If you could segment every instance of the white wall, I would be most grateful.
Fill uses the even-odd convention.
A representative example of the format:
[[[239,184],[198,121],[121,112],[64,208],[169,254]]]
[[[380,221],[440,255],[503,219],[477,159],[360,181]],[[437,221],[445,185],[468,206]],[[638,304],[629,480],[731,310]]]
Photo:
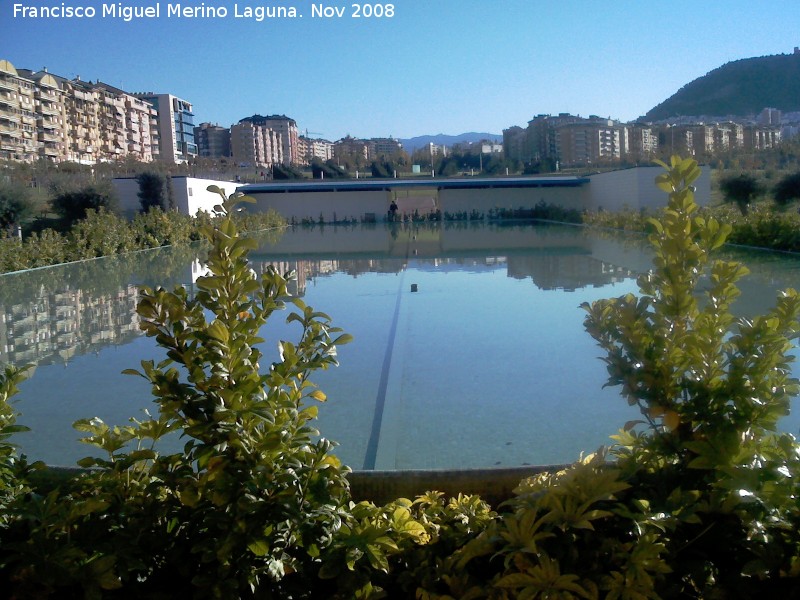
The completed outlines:
[[[592,210],[653,209],[666,206],[668,195],[655,186],[655,177],[664,171],[659,167],[637,167],[589,176],[589,183],[573,187],[548,186],[515,188],[455,189],[436,189],[436,181],[432,180],[420,189],[399,189],[394,193],[386,190],[356,191],[250,192],[257,200],[257,205],[245,205],[247,210],[262,211],[272,208],[290,221],[300,222],[304,219],[318,221],[321,215],[325,222],[355,218],[359,222],[366,213],[373,213],[378,222],[383,221],[387,213],[392,197],[396,197],[402,214],[418,207],[423,214],[435,204],[441,211],[453,213],[476,210],[486,215],[491,209],[531,208],[540,202],[578,210]],[[695,200],[702,206],[710,201],[710,168],[701,166],[701,176],[695,183],[696,189]]]
[[[665,172],[663,168],[655,166],[614,171],[590,176],[590,209],[595,210],[601,209],[609,211],[651,209],[666,206],[668,197],[666,193],[655,186],[655,176]],[[701,166],[701,175],[694,184],[696,188],[695,201],[702,207],[710,202],[711,177],[709,166]]]
[[[183,177],[173,177],[172,181],[176,207],[180,212],[194,216],[199,211],[211,213],[214,205],[219,204],[221,200],[219,194],[210,192],[206,189],[211,185],[215,185],[225,191],[228,196],[232,195],[241,184],[233,182]]]
[[[352,218],[360,222],[366,213],[374,213],[376,221],[381,222],[387,214],[390,203],[390,193],[382,189],[374,191],[357,191],[353,192],[341,191],[301,192],[252,192],[247,194],[257,199],[257,204],[243,204],[246,211],[265,211],[271,208],[275,210],[290,222],[294,219],[298,223],[305,219],[310,219],[317,222],[321,214],[325,222],[341,221]]]
[[[588,208],[588,196],[590,187],[585,184],[577,187],[536,187],[514,188],[466,189],[444,189],[439,191],[439,202],[442,212],[448,212],[453,213],[476,210],[485,214],[494,209],[531,209],[541,202],[580,210]]]
[[[401,189],[396,196],[401,213],[412,212],[417,207],[424,214],[436,204],[443,212],[456,212],[476,210],[486,213],[491,209],[500,208],[507,209],[532,208],[541,201],[570,208],[584,209],[588,207],[588,185],[574,187],[554,187],[458,189],[429,190],[429,196],[410,195],[406,197]],[[365,214],[373,212],[378,222],[383,221],[387,214],[392,197],[392,192],[378,190],[372,191],[273,192],[267,193],[254,191],[249,194],[258,200],[256,205],[244,205],[247,211],[265,211],[272,208],[289,221],[301,222],[304,218],[317,222],[321,214],[326,222],[353,218],[360,222]]]
[[[229,197],[241,183],[201,179],[182,176],[180,177],[172,177],[171,182],[176,208],[180,213],[194,216],[200,210],[211,213],[213,206],[220,203],[221,199],[219,195],[207,191],[208,186],[215,185],[224,190]],[[126,217],[131,218],[140,211],[141,205],[138,197],[139,187],[135,177],[128,177],[124,178],[114,178],[113,184],[120,203],[120,209]]]

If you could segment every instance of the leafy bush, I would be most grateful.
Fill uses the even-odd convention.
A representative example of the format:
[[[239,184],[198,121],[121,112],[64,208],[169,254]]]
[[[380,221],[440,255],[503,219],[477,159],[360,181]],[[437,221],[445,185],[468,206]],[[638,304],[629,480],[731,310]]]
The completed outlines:
[[[18,391],[17,385],[25,378],[27,367],[19,368],[7,365],[4,370],[0,372],[0,530],[7,526],[12,517],[9,508],[13,501],[23,493],[28,491],[25,484],[27,477],[27,463],[18,457],[15,446],[8,440],[12,435],[27,430],[25,426],[15,424],[19,413],[10,405],[10,400]]]
[[[137,216],[133,222],[129,222],[112,213],[89,210],[86,218],[75,223],[70,231],[63,235],[47,228],[40,233],[29,234],[21,243],[17,238],[0,240],[0,273],[33,268],[163,246],[187,243],[201,239],[200,228],[213,222],[213,218],[201,210],[195,218],[172,211],[165,213],[158,209]],[[284,226],[286,222],[274,211],[237,214],[235,220],[243,230],[252,232]]]
[[[171,184],[171,176],[153,172],[143,172],[136,177],[139,188],[137,195],[140,202],[140,212],[146,212],[153,208],[157,208],[163,211],[169,211],[175,208],[174,196]]]
[[[372,177],[377,178],[390,178],[394,177],[394,174],[397,169],[396,165],[390,161],[384,162],[373,161],[370,166]]]
[[[106,256],[133,251],[137,249],[136,240],[132,230],[124,219],[106,211],[96,211],[90,210],[85,219],[77,222],[69,232],[72,249],[77,260]]]
[[[51,203],[52,209],[65,221],[71,224],[86,217],[88,212],[105,210],[114,213],[119,205],[110,187],[105,189],[93,185],[75,190],[57,192]]]
[[[33,205],[29,189],[24,186],[0,182],[0,238],[4,230],[8,231],[13,225],[19,224],[30,216],[33,211]]]
[[[146,212],[137,214],[133,221],[131,226],[137,238],[137,247],[148,248],[187,243],[200,239],[195,222],[195,218],[173,211],[165,212],[159,209],[154,209]]]
[[[710,261],[709,254],[724,243],[731,227],[698,215],[690,184],[699,174],[695,161],[674,158],[666,174],[658,177],[658,186],[671,194],[663,219],[650,222],[655,231],[648,237],[655,252],[653,272],[640,278],[641,297],[628,296],[587,305],[587,329],[606,351],[610,385],[621,385],[624,398],[641,408],[650,435],[624,432],[617,452],[621,467],[636,475],[637,495],[646,490],[647,515],[663,514],[664,540],[672,573],[670,583],[684,594],[698,593],[701,597],[717,587],[730,592],[759,578],[775,578],[791,573],[799,539],[790,533],[799,516],[792,479],[799,475],[798,448],[793,436],[773,434],[777,421],[789,411],[790,398],[798,393],[798,383],[791,375],[791,339],[800,331],[800,297],[794,289],[783,292],[771,313],[751,320],[736,319],[730,309],[739,292],[736,283],[748,271],[736,262]],[[701,277],[707,277],[706,291],[698,298]]]
[[[272,176],[274,180],[288,180],[303,179],[303,174],[297,169],[291,166],[275,164],[272,169]]]
[[[349,179],[350,177],[346,170],[337,165],[336,162],[328,160],[324,163],[319,159],[317,158],[312,161],[311,167],[313,179]]]
[[[794,200],[800,199],[800,172],[787,175],[780,180],[775,186],[773,190],[773,196],[776,203],[782,206],[787,204]]]
[[[257,246],[253,240],[240,237],[230,214],[236,199],[222,201],[219,226],[203,226],[202,233],[211,245],[207,264],[210,274],[197,280],[194,299],[180,286],[173,291],[143,288],[138,308],[142,329],[168,352],[162,362],[143,361],[138,374],[151,383],[159,414],[124,427],[110,427],[97,419],[81,420],[74,425],[89,436],[83,440],[108,453],[106,458],[86,458],[79,465],[95,469],[45,498],[32,497],[14,509],[26,517],[12,522],[0,559],[20,596],[66,595],[78,590],[94,596],[124,586],[127,594],[171,594],[181,598],[191,587],[194,597],[242,598],[257,588],[285,597],[308,586],[304,576],[315,571],[316,560],[340,527],[349,489],[338,460],[328,452],[333,446],[309,425],[317,411],[305,401],[326,399],[308,378],[313,371],[335,365],[336,347],[350,338],[329,325],[329,318],[288,295],[288,278],[271,268],[259,279],[249,266],[246,254]],[[280,341],[280,360],[260,373],[259,330],[274,311],[284,308],[289,301],[298,309],[287,320],[300,326],[299,342]],[[181,453],[160,456],[155,442],[175,430],[188,439]]]
[[[724,178],[719,182],[720,189],[724,196],[726,201],[735,203],[743,215],[747,214],[749,206],[755,196],[760,193],[760,187],[754,176],[744,173],[733,175]]]

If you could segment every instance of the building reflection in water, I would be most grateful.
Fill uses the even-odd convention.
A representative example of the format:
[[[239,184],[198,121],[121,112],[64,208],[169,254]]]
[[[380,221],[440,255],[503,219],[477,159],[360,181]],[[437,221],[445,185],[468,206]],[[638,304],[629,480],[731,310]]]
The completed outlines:
[[[139,335],[139,320],[136,310],[138,286],[129,284],[112,293],[97,295],[78,289],[63,289],[56,291],[41,289],[39,294],[29,302],[0,306],[0,362],[15,364],[48,364],[56,362],[68,362],[73,356],[95,351],[111,344],[121,344]]]
[[[411,267],[423,271],[480,271],[506,269],[508,276],[517,279],[529,279],[539,288],[571,291],[586,286],[602,286],[632,277],[633,271],[596,258],[571,235],[566,246],[559,243],[531,249],[513,247],[499,255],[496,241],[487,249],[471,250],[460,245],[454,250],[443,250],[441,239],[409,230],[402,235],[383,233],[383,240],[389,239],[392,247],[369,249],[365,251],[339,251],[330,257],[323,257],[313,244],[299,244],[314,249],[309,257],[292,251],[293,257],[272,256],[281,248],[269,247],[266,252],[257,253],[252,263],[255,273],[264,273],[270,264],[280,272],[296,271],[296,279],[291,283],[289,291],[299,297],[304,296],[308,285],[318,278],[342,273],[356,278],[366,273],[397,274]],[[74,286],[73,278],[59,279],[59,268],[53,268],[45,283],[27,287],[27,297],[20,301],[4,295],[0,300],[0,362],[19,365],[65,363],[75,356],[98,351],[106,346],[125,344],[140,335],[136,308],[139,285],[131,281],[115,287],[90,285],[83,289]],[[172,281],[183,285],[193,294],[195,280],[206,272],[198,258],[193,258],[182,270],[185,276]]]

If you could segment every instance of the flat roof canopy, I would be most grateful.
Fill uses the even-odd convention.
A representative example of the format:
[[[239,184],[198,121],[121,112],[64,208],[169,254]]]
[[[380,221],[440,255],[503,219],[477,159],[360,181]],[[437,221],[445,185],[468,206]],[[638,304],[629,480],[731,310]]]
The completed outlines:
[[[355,180],[349,179],[291,181],[244,185],[236,189],[246,194],[259,193],[325,192],[385,191],[418,188],[455,189],[529,188],[552,187],[577,187],[589,183],[590,179],[586,177],[557,176],[553,177],[458,178],[436,179],[413,179]]]

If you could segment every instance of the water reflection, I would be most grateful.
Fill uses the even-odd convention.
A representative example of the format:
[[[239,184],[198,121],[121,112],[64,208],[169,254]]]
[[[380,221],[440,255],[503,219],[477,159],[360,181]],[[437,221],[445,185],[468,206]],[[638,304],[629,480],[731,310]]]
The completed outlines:
[[[261,273],[271,264],[283,272],[294,270],[298,276],[289,291],[302,297],[309,282],[341,272],[356,277],[368,273],[399,273],[409,267],[410,260],[418,270],[462,270],[475,272],[505,268],[510,278],[531,280],[539,289],[572,291],[587,286],[605,286],[632,276],[633,270],[593,258],[588,238],[579,229],[555,227],[532,228],[524,225],[480,227],[476,224],[458,223],[441,225],[368,225],[298,228],[276,238],[275,231],[260,235],[261,248],[251,256],[254,270]],[[202,271],[203,249],[198,246],[163,249],[2,276],[0,294],[0,363],[43,365],[68,362],[72,357],[94,352],[111,345],[124,345],[140,334],[136,304],[140,285],[160,285],[169,289],[181,284],[190,290]]]
[[[320,413],[320,430],[342,444],[340,456],[356,469],[371,462],[379,468],[466,467],[569,461],[601,444],[632,414],[613,390],[601,390],[605,377],[597,346],[583,330],[579,303],[636,291],[634,277],[651,266],[642,237],[610,235],[575,227],[459,224],[319,226],[258,235],[259,249],[251,255],[254,270],[262,272],[270,265],[298,272],[292,292],[332,316],[336,325],[355,335],[356,341],[342,349],[340,368],[320,375],[320,383],[331,400]],[[185,286],[191,294],[206,255],[202,246],[165,249],[0,277],[0,362],[38,365],[31,379],[22,385],[22,422],[34,429],[17,440],[29,456],[56,464],[72,464],[88,452],[77,444],[71,422],[94,415],[120,425],[153,403],[147,384],[142,379],[120,376],[121,370],[137,367],[140,360],[164,358],[152,340],[140,336],[135,308],[139,285]],[[747,262],[753,273],[740,283],[744,294],[735,309],[742,315],[764,313],[773,303],[778,289],[800,286],[800,261],[797,257],[731,249],[722,257]],[[263,336],[270,341],[289,335],[279,318]],[[386,403],[382,418],[375,420],[378,401]],[[795,432],[800,421],[795,414],[786,427]],[[274,352],[273,341],[264,352]]]

